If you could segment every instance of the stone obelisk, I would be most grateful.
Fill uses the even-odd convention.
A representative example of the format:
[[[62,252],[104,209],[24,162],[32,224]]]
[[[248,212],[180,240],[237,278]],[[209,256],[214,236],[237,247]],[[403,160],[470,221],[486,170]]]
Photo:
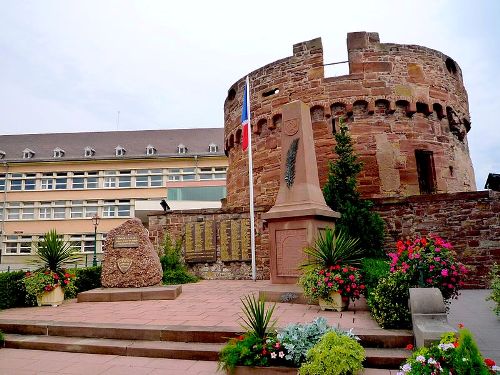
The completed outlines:
[[[300,275],[299,266],[305,259],[304,248],[312,244],[319,230],[328,226],[333,227],[335,219],[341,217],[339,213],[332,210],[326,205],[319,183],[317,164],[309,107],[301,101],[294,101],[283,106],[282,121],[280,188],[274,206],[262,216],[269,223],[270,245],[270,271],[272,283],[295,283]]]

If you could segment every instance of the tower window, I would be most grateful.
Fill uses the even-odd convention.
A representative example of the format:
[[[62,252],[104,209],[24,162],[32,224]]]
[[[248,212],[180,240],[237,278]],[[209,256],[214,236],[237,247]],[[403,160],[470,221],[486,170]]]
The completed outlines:
[[[423,194],[430,194],[435,193],[436,189],[436,181],[434,164],[433,157],[433,152],[425,150],[415,150],[416,161],[418,177],[420,193]]]

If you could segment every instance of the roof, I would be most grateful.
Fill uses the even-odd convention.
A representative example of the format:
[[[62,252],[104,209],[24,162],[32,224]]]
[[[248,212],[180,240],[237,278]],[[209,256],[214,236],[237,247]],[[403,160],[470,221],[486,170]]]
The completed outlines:
[[[486,189],[490,189],[496,191],[500,191],[500,174],[490,173],[489,174],[484,188]]]
[[[107,159],[130,158],[151,158],[169,156],[211,155],[216,156],[224,155],[223,138],[223,128],[199,128],[193,129],[144,130],[134,131],[85,132],[77,133],[55,133],[8,135],[0,135],[0,161],[15,162],[37,161]],[[27,148],[35,153],[31,159],[23,159],[23,152]],[[177,154],[177,147],[180,143],[187,147],[187,154]],[[126,150],[125,156],[115,156],[116,146],[120,146]],[[96,151],[91,158],[84,158],[86,146]],[[157,151],[155,155],[147,156],[146,149],[148,145],[152,145]],[[54,158],[54,149],[64,150],[64,156],[60,158]],[[209,153],[209,146],[212,142],[219,146],[216,153]]]

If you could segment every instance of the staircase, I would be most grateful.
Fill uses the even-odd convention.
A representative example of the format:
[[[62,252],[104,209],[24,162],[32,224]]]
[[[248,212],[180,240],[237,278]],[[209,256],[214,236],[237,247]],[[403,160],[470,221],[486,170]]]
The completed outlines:
[[[0,320],[0,330],[5,333],[5,348],[12,348],[117,355],[128,356],[217,361],[219,352],[227,340],[240,334],[239,329],[232,327],[216,327],[174,325],[168,326],[154,326],[131,324],[52,322],[7,320]],[[366,351],[366,360],[364,364],[366,368],[397,369],[410,353],[403,349],[408,344],[413,342],[413,334],[409,331],[373,329],[360,329],[355,331]]]

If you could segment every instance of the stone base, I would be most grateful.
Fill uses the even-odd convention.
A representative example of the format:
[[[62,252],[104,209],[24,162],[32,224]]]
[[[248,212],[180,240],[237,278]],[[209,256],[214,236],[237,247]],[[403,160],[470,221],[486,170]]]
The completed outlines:
[[[78,302],[105,302],[128,301],[155,300],[172,300],[177,298],[182,292],[182,285],[168,285],[166,286],[158,286],[135,288],[99,288],[80,293],[78,294],[77,299]]]
[[[304,304],[310,304],[309,300],[304,296],[303,291],[301,287],[295,284],[273,284],[267,286],[259,291],[259,299],[265,300],[267,302],[289,303]]]

